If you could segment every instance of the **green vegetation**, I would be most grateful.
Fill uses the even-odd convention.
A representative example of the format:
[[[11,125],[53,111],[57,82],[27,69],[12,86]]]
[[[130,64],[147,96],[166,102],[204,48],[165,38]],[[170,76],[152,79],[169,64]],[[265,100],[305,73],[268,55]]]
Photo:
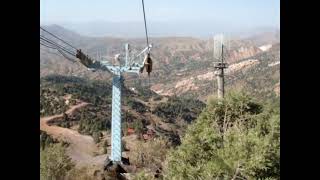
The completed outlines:
[[[94,132],[104,131],[111,128],[111,118],[110,114],[111,110],[110,108],[105,108],[100,106],[96,107],[90,105],[86,107],[85,107],[80,110],[79,109],[79,113],[76,113],[74,118],[79,120],[80,118],[78,131],[83,134],[89,135],[93,135]]]
[[[92,137],[93,137],[95,143],[99,143],[100,141],[101,136],[102,138],[102,133],[98,131],[96,131],[92,133]]]
[[[45,132],[40,130],[40,148],[43,150],[47,147],[52,144],[57,143],[57,141],[55,140],[49,135]]]
[[[71,164],[71,159],[65,154],[65,150],[68,146],[69,144],[65,142],[59,142],[53,138],[45,132],[40,130],[40,170],[41,180],[45,180],[60,179],[64,177],[70,169],[74,166],[72,162]]]
[[[139,135],[143,133],[145,128],[145,126],[143,122],[139,120],[136,121],[135,120],[132,124],[132,128],[136,131],[134,132]]]
[[[40,81],[41,85],[40,88],[49,88],[54,89],[57,95],[63,95],[72,94],[73,99],[77,99],[97,105],[110,104],[111,100],[111,86],[108,82],[104,81],[92,80],[85,79],[71,76],[52,75],[41,78]]]
[[[103,81],[96,81],[84,79],[76,77],[71,77],[56,75],[50,75],[52,76],[47,76],[40,79],[41,85],[41,90],[47,93],[47,89],[53,89],[50,97],[52,97],[49,102],[50,102],[52,98],[58,98],[63,99],[60,97],[67,95],[72,95],[71,103],[76,99],[84,101],[92,104],[78,111],[71,117],[65,117],[60,121],[53,122],[56,124],[63,127],[70,128],[71,125],[75,125],[75,120],[77,120],[79,124],[79,128],[78,131],[83,134],[93,135],[94,132],[98,133],[101,131],[111,127],[111,115],[110,117],[111,107],[110,105],[111,101],[111,88],[109,84]],[[45,106],[40,106],[47,111],[57,108],[58,110],[54,111],[50,114],[62,113],[66,110],[67,106],[63,106],[63,108],[58,108],[61,106],[53,105],[52,108]],[[41,104],[47,103],[46,101],[40,100]],[[61,99],[61,102],[65,103]]]
[[[162,143],[157,140],[139,144],[132,161],[141,166],[144,170],[138,174],[137,179],[153,179],[154,172],[164,166],[164,179],[279,179],[279,154],[280,148],[279,141],[279,99],[274,92],[274,85],[279,82],[279,66],[269,67],[267,64],[280,60],[276,51],[267,51],[248,58],[257,59],[261,62],[246,70],[241,70],[231,74],[226,74],[226,91],[239,88],[249,93],[255,100],[244,94],[230,94],[220,103],[215,99],[211,99],[203,112],[205,104],[193,99],[206,97],[209,93],[216,92],[216,80],[206,80],[194,82],[199,89],[178,94],[184,98],[171,97],[168,102],[160,103],[153,112],[171,125],[154,127],[157,132],[162,137],[167,137],[169,142],[180,141],[180,137],[184,137],[181,145],[174,148],[167,154],[168,148],[172,144]],[[71,105],[75,103],[75,98],[92,104],[77,111],[70,117],[65,116],[62,121],[53,122],[63,127],[70,127],[79,123],[79,133],[92,135],[96,143],[100,141],[101,131],[110,128],[111,112],[111,81],[104,77],[105,81],[99,81],[73,77],[53,75],[41,78],[40,93],[40,115],[43,116],[63,113]],[[213,70],[212,51],[207,41],[199,42],[188,41],[180,44],[170,43],[161,40],[153,53],[157,59],[151,79],[151,84],[162,83],[167,88],[173,88],[179,80]],[[40,144],[42,156],[41,167],[46,167],[43,174],[51,174],[50,176],[42,175],[42,179],[61,179],[65,177],[69,179],[92,179],[85,170],[70,169],[64,151],[58,147],[58,143],[45,133],[40,132]],[[149,108],[136,100],[148,101],[150,97],[156,101],[162,98],[148,89],[148,81],[146,77],[143,81],[144,86],[134,86],[138,93],[133,93],[124,87],[123,92],[124,96],[123,100],[125,106],[138,113],[127,113],[123,115],[125,121],[123,127],[124,132],[129,127],[134,129],[136,133],[140,134],[145,131],[148,118],[144,119],[144,114]],[[56,157],[56,153],[48,153],[49,149],[58,152],[63,158],[63,170],[56,166],[56,159],[48,161],[49,157]],[[62,97],[71,94],[72,98],[68,106]],[[130,85],[126,87],[133,87],[138,80],[124,82]],[[235,48],[249,46],[245,43],[236,44]],[[79,70],[73,69],[71,74],[79,74]],[[88,71],[81,74],[91,75],[96,75]],[[105,153],[108,142],[104,140],[105,147]],[[94,50],[93,46],[85,49]],[[182,132],[187,127],[187,133]],[[118,49],[110,47],[113,51]],[[53,65],[47,64],[48,67]]]
[[[152,180],[157,179],[149,173],[144,172],[146,171],[142,171],[138,173],[133,177],[133,180]]]
[[[162,170],[162,164],[165,160],[167,152],[170,148],[166,139],[160,138],[156,138],[156,139],[145,142],[139,142],[136,147],[137,147],[133,152],[132,158],[129,160],[133,163],[138,167],[143,167],[148,169],[152,172],[158,172],[156,171]]]
[[[53,90],[49,88],[45,88],[40,86],[40,116],[46,116],[50,115],[59,114],[63,112],[67,109],[68,106],[66,105],[64,100],[60,95],[58,91]]]
[[[65,150],[65,146],[61,143],[56,143],[58,144],[52,144],[47,147],[43,149],[40,149],[40,174],[41,180],[52,180],[63,179],[67,174],[74,166],[74,165],[71,161],[71,160],[66,154]]]
[[[215,99],[209,100],[208,105],[195,122],[188,129],[181,145],[176,149],[171,151],[167,158],[167,164],[165,172],[165,176],[169,179],[280,179],[280,129],[279,104],[272,104],[262,105],[258,103],[245,94],[230,93],[221,103]]]
[[[140,79],[137,80],[132,80],[131,84],[130,82],[126,82],[129,86],[134,87],[138,94],[137,94],[141,100],[146,101],[148,101],[151,97],[155,98],[159,98],[161,96],[157,94],[149,89],[149,86],[144,84],[143,86]],[[127,94],[129,91],[124,92]],[[146,79],[147,83],[149,80]]]
[[[176,122],[178,118],[180,118],[186,122],[189,123],[196,119],[197,117],[205,106],[205,104],[198,100],[193,99],[185,98],[170,97],[168,101],[164,103],[161,103],[155,108],[154,113],[160,117],[164,118],[167,122],[174,123]]]
[[[69,171],[65,177],[66,180],[97,180],[97,177],[92,176],[94,175],[89,174],[88,169],[85,167],[81,167],[83,168],[73,168]]]
[[[127,132],[128,128],[129,128],[133,129],[135,134],[139,135],[138,137],[143,134],[146,130],[146,126],[148,125],[147,121],[143,119],[142,120],[140,119],[135,119],[134,121],[130,122],[123,122],[122,125],[122,130],[124,134],[124,135],[128,135]]]
[[[270,67],[267,65],[276,61],[280,61],[280,58],[276,56],[279,51],[269,51],[267,52],[263,52],[244,60],[253,59],[258,59],[259,63],[248,69],[244,71],[239,71],[235,73],[230,77],[227,76],[226,85],[227,89],[235,89],[236,86],[240,86],[242,90],[255,97],[262,102],[271,99],[275,102],[278,98],[274,92],[275,85],[280,81],[280,66],[274,66]]]
[[[148,108],[143,104],[142,103],[132,99],[130,99],[128,97],[127,104],[129,107],[137,112],[142,113],[144,113],[148,111]]]
[[[155,139],[137,145],[137,150],[133,151],[132,163],[146,170],[136,177],[144,178],[158,173],[164,168],[163,174],[165,179],[233,179],[279,179],[280,166],[279,157],[280,146],[279,133],[279,99],[274,98],[262,105],[261,101],[252,99],[249,95],[241,93],[229,93],[221,103],[216,99],[211,98],[206,105],[200,101],[190,98],[169,97],[168,101],[159,103],[152,112],[167,122],[173,124],[172,129],[161,129],[162,127],[154,127],[160,137],[165,137],[166,141]],[[60,97],[71,94],[74,99],[81,98],[92,104],[78,110],[71,116],[64,115],[61,121],[54,122],[69,128],[76,121],[79,125],[78,131],[83,134],[92,135],[96,143],[100,142],[102,135],[101,131],[111,127],[111,108],[109,95],[103,93],[101,88],[86,80],[80,80],[70,81],[62,78],[65,84],[51,84],[46,81],[41,88],[49,89],[52,96]],[[130,108],[123,115],[123,128],[124,134],[129,127],[134,129],[136,134],[141,134],[145,132],[148,123],[144,116],[137,116],[148,111],[148,107],[142,103],[138,93],[124,98],[124,105]],[[57,169],[56,171],[47,169],[54,169],[55,165],[53,161],[48,164],[49,157],[58,154],[63,157],[63,151],[59,149],[58,144],[45,133],[40,132],[40,145],[42,154],[42,168],[48,170],[42,170],[43,178],[54,177],[58,170],[60,175],[66,176],[70,170],[67,158],[60,160],[65,162],[64,170]],[[104,140],[103,144],[107,147],[108,142]],[[51,154],[48,150],[56,152]],[[179,139],[183,136],[182,143]]]
[[[57,75],[51,75],[40,79],[41,83],[41,89],[51,89],[52,93],[51,96],[55,98],[60,98],[65,107],[60,109],[59,113],[62,113],[69,106],[66,106],[62,97],[67,95],[71,96],[70,102],[74,105],[76,100],[80,100],[91,103],[91,104],[77,111],[70,117],[66,116],[61,120],[53,122],[57,125],[68,128],[77,124],[79,124],[78,131],[83,134],[91,135],[95,132],[97,133],[111,128],[111,88],[109,84],[104,81],[99,81],[84,79],[76,77],[69,77]],[[163,118],[166,122],[177,123],[189,123],[194,120],[198,116],[205,105],[200,101],[189,98],[185,98],[171,97],[169,101],[158,105],[153,113]],[[125,88],[123,88],[123,92],[126,96],[123,99],[123,104],[132,110],[142,114],[150,110],[148,107],[136,99],[143,100],[147,100],[151,97],[158,100],[160,96],[151,91],[147,88],[141,87],[136,87],[138,94],[132,92]],[[125,113],[123,117],[126,123],[126,128],[133,128],[138,135],[144,132],[146,126],[150,123],[142,117],[136,117],[129,113]],[[53,108],[60,106],[53,106]],[[124,132],[127,130],[123,128]]]

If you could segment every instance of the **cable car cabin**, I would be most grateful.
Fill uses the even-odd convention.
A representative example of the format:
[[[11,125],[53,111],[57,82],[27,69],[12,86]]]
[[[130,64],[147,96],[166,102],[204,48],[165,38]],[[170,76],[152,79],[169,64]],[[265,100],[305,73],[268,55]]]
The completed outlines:
[[[80,48],[79,50],[77,50],[76,56],[79,60],[80,58],[81,63],[87,67],[89,67],[93,64],[93,60],[89,58],[89,56],[84,54],[81,50]]]
[[[143,73],[143,71],[145,68],[148,74],[149,76],[152,71],[152,60],[149,53],[145,56],[144,63],[143,67],[140,69],[140,73]]]

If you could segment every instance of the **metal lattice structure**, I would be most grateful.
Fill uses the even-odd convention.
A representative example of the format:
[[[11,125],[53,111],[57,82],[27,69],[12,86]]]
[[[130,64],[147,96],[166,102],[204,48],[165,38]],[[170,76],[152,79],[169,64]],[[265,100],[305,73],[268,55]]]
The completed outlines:
[[[125,45],[126,52],[125,55],[125,62],[124,66],[121,66],[122,59],[121,54],[116,56],[116,61],[118,61],[118,65],[112,64],[108,61],[97,61],[91,58],[83,52],[67,42],[46,30],[40,26],[40,45],[56,50],[67,59],[73,62],[77,62],[74,59],[70,58],[71,56],[79,59],[81,63],[90,70],[94,71],[99,70],[106,71],[110,72],[113,76],[112,83],[112,110],[111,149],[111,155],[107,161],[117,164],[122,164],[122,145],[121,122],[121,89],[123,85],[123,80],[122,73],[134,73],[138,74],[143,72],[145,68],[149,76],[152,70],[152,60],[150,56],[150,51],[152,46],[153,45],[149,44],[148,37],[146,19],[144,5],[144,1],[142,0],[143,12],[147,46],[139,53],[130,58],[129,44]],[[49,39],[48,36],[44,36],[43,33],[44,32],[51,37]],[[96,54],[99,59],[101,57],[99,53]],[[54,42],[58,40],[59,43]]]
[[[147,47],[138,54],[133,56],[133,58],[129,58],[129,44],[126,44],[125,66],[121,66],[120,61],[120,56],[115,60],[119,61],[119,65],[110,65],[108,61],[103,61],[98,63],[96,62],[90,67],[96,69],[96,68],[109,71],[113,74],[112,87],[112,122],[111,127],[112,125],[111,134],[111,154],[110,161],[117,162],[121,163],[122,153],[122,144],[121,140],[122,136],[121,131],[121,89],[123,85],[123,80],[122,73],[134,73],[139,74],[144,66],[145,62],[140,60],[143,55],[144,57],[147,52],[150,52],[151,46]]]
[[[148,65],[147,61],[150,54],[149,53],[152,45],[150,45],[131,58],[130,59],[130,55],[129,44],[126,44],[125,47],[126,50],[125,55],[125,63],[122,67],[121,62],[122,58],[121,54],[116,55],[115,59],[118,63],[118,65],[112,64],[108,61],[95,61],[91,59],[86,55],[81,52],[81,50],[77,50],[77,54],[76,57],[80,59],[81,63],[91,70],[101,70],[110,72],[113,76],[112,83],[112,102],[111,139],[111,155],[109,159],[113,162],[121,163],[122,155],[122,149],[121,118],[121,89],[123,85],[123,81],[122,73],[133,73],[138,74],[142,72],[144,68]],[[143,61],[142,59],[143,55],[145,57]]]
[[[112,90],[112,115],[111,142],[111,147],[112,147],[110,160],[118,162],[122,161],[121,160],[122,147],[121,138],[121,95],[122,77],[119,75],[115,75],[113,76],[112,85],[113,85]]]

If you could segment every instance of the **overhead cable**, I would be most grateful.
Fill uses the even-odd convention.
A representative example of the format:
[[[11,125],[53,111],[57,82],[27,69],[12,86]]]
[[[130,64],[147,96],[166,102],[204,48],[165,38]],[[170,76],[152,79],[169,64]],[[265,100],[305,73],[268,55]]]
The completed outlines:
[[[71,47],[75,49],[78,49],[76,48],[67,42],[58,37],[50,32],[46,30],[40,26],[40,30],[41,29],[49,34],[63,42]]]

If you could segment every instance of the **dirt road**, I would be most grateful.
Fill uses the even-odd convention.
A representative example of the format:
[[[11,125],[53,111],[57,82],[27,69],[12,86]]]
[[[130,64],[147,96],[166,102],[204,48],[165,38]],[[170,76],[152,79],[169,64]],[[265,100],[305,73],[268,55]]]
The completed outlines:
[[[54,138],[70,143],[70,144],[67,150],[67,153],[76,164],[76,166],[80,167],[85,166],[89,167],[91,166],[102,167],[105,160],[108,154],[106,154],[95,156],[99,151],[98,146],[94,142],[93,138],[90,136],[79,134],[77,131],[53,125],[49,125],[50,121],[63,117],[63,113],[58,115],[49,116],[40,118],[40,129],[46,132]],[[82,102],[73,106],[68,110],[65,113],[69,115],[73,113],[77,109],[81,108],[89,104],[85,102]]]

